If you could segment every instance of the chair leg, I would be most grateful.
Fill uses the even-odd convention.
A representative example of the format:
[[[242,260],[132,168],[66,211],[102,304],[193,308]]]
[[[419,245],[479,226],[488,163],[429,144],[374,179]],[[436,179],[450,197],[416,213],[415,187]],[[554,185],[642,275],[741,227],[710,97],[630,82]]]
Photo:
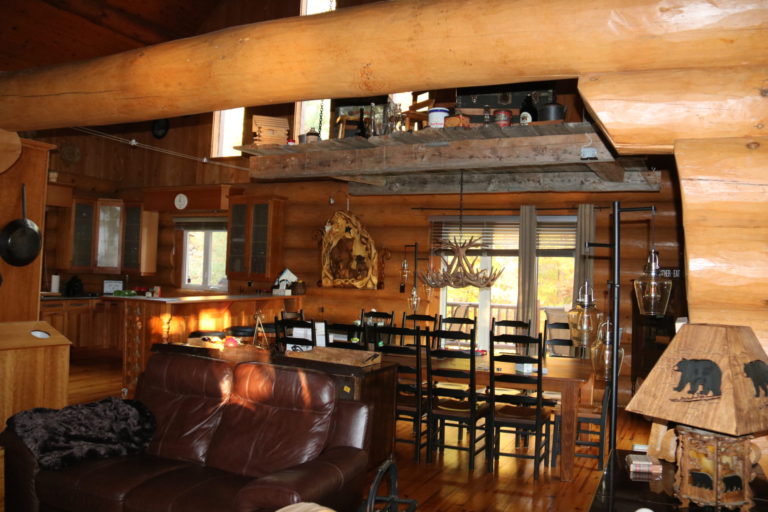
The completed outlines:
[[[422,419],[417,410],[417,414],[414,420],[415,433],[414,442],[415,451],[414,456],[416,462],[420,462],[421,442]]]
[[[470,473],[474,469],[475,453],[476,431],[476,425],[468,425],[467,428],[469,436],[469,444],[468,448],[469,460],[469,464],[468,464]],[[461,430],[461,423],[459,427]]]
[[[427,419],[427,462],[431,464],[434,460],[435,441],[436,441],[435,437],[437,434],[437,422],[435,418],[434,419],[430,412]]]
[[[493,472],[493,455],[495,443],[493,441],[493,421],[489,419],[486,419],[485,430],[486,435],[485,446],[486,471],[490,473]]]
[[[551,467],[555,469],[557,462],[557,457],[560,451],[560,417],[556,415],[554,422],[553,435],[551,453]]]

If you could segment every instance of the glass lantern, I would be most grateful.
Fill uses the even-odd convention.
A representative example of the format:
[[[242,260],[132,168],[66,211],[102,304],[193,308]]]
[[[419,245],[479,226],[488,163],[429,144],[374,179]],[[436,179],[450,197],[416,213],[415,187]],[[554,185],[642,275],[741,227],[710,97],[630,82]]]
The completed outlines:
[[[651,250],[649,254],[647,262],[645,266],[643,275],[634,281],[634,287],[640,314],[650,316],[663,316],[666,312],[671,294],[672,282],[670,278],[662,276],[659,271],[659,260],[657,251]]]
[[[420,298],[418,292],[417,286],[413,285],[410,296],[408,298],[408,303],[412,313],[415,314],[418,312],[418,307],[420,303]]]
[[[591,356],[593,368],[596,379],[604,381],[609,381],[611,377],[611,367],[614,347],[618,345],[617,364],[618,369],[617,375],[621,370],[624,354],[624,349],[619,344],[613,343],[613,332],[611,320],[607,320],[599,325],[597,340],[591,348]],[[621,329],[619,335],[619,340],[621,337]]]
[[[570,331],[570,335],[575,351],[575,355],[585,359],[589,357],[589,351],[591,346],[595,343],[600,319],[600,315],[597,310],[594,298],[594,292],[588,281],[580,287],[575,307],[568,312],[568,320]]]

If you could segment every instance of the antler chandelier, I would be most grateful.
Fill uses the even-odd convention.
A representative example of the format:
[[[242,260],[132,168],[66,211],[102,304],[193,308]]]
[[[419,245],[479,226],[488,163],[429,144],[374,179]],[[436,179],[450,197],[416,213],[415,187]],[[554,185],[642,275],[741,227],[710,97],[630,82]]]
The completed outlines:
[[[471,237],[467,240],[461,240],[463,220],[463,170],[460,174],[460,193],[459,238],[455,237],[451,240],[440,239],[436,242],[434,250],[450,252],[452,256],[448,258],[441,255],[444,270],[438,271],[431,269],[420,273],[421,281],[433,288],[442,288],[448,286],[455,288],[463,288],[469,286],[481,288],[491,287],[502,273],[504,268],[482,269],[475,269],[478,257],[476,256],[470,259],[469,251],[482,249],[482,242],[480,238]]]
[[[449,262],[445,257],[440,256],[446,270],[440,271],[431,270],[422,272],[420,276],[423,282],[434,288],[441,288],[447,286],[458,288],[473,286],[480,288],[490,287],[503,272],[503,268],[495,268],[489,272],[487,269],[474,269],[477,257],[470,259],[468,252],[473,249],[478,249],[482,247],[480,239],[472,238],[462,242],[455,238],[451,241],[441,240],[437,242],[436,249],[450,251],[453,257]]]

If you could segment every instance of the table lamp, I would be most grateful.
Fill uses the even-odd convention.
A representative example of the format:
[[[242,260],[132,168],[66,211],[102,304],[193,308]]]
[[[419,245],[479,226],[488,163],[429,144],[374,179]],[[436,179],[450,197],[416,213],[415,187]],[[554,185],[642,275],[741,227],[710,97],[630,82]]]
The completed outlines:
[[[703,324],[686,324],[675,336],[628,405],[626,410],[677,424],[678,444],[676,454],[675,494],[685,508],[691,501],[701,506],[740,508],[744,512],[752,507],[752,492],[749,485],[753,472],[750,456],[752,433],[768,431],[768,357],[750,327]]]

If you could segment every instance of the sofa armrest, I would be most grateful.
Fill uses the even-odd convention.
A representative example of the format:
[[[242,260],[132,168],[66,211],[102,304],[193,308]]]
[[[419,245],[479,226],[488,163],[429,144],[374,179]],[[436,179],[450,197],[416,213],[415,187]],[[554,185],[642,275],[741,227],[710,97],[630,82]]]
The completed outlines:
[[[334,427],[328,442],[327,447],[347,446],[363,449],[367,447],[367,439],[369,429],[370,411],[369,407],[361,402],[346,400],[338,400],[336,408],[334,422]]]
[[[356,506],[360,502],[365,479],[368,456],[366,452],[358,448],[346,446],[327,449],[317,459],[268,475],[255,479],[239,491],[235,500],[237,511],[250,511],[256,509],[274,509],[303,501],[318,503],[336,510],[348,509],[351,505]]]
[[[5,449],[4,465],[5,485],[5,511],[38,511],[39,503],[36,493],[35,485],[36,477],[40,469],[35,457],[19,436],[10,429],[5,429],[0,435],[0,443]]]

